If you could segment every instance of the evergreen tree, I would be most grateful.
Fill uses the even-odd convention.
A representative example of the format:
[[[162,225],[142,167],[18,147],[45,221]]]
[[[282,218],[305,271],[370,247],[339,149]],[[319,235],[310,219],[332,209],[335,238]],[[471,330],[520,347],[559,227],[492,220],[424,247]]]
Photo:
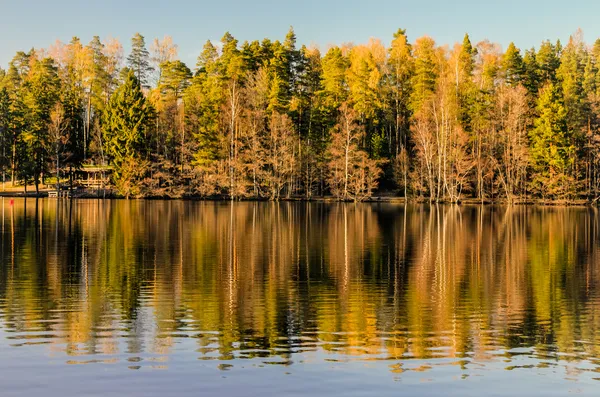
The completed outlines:
[[[322,66],[323,72],[322,77],[324,104],[330,117],[331,126],[335,125],[336,114],[337,110],[346,99],[348,95],[346,75],[346,70],[349,64],[348,59],[343,55],[342,50],[338,47],[331,47],[328,51],[322,61]]]
[[[394,154],[398,155],[402,147],[408,146],[408,134],[410,127],[410,115],[409,104],[412,87],[411,81],[414,71],[414,60],[412,54],[412,46],[409,44],[405,29],[400,29],[395,33],[389,50],[387,84],[390,90],[388,96],[390,103],[388,107],[392,112],[391,116],[393,121],[394,131]]]
[[[560,65],[560,55],[562,47],[559,41],[556,45],[551,44],[550,41],[544,41],[541,46],[536,56],[537,63],[538,63],[540,82],[542,85],[548,82],[555,83],[556,81],[556,72]]]
[[[220,140],[220,110],[224,97],[222,77],[219,71],[219,56],[215,47],[211,42],[207,41],[202,52],[198,58],[197,67],[197,72],[185,94],[184,99],[186,110],[186,122],[194,136],[197,144],[197,150],[194,156],[196,165],[203,167],[209,166],[221,156],[219,148]]]
[[[145,43],[145,38],[140,33],[136,33],[132,39],[131,42],[132,47],[131,52],[127,59],[128,65],[135,73],[136,78],[139,83],[144,86],[149,84],[149,79],[154,69],[151,64],[150,55]]]
[[[459,71],[461,75],[459,78],[460,80],[465,81],[471,79],[472,77],[475,66],[475,58],[477,54],[477,49],[473,47],[468,34],[465,34],[461,48],[459,56]]]
[[[436,59],[436,50],[434,40],[427,36],[417,39],[414,47],[415,69],[412,81],[413,92],[412,90],[410,107],[412,112],[415,113],[419,111],[427,100],[431,97],[435,89],[436,82],[439,72]]]
[[[197,66],[197,75],[214,75],[218,73],[218,64],[217,64],[219,56],[218,52],[216,48],[209,39],[204,45],[202,53],[199,55],[196,66]]]
[[[380,95],[380,83],[382,78],[382,74],[380,68],[371,49],[367,46],[356,46],[351,50],[349,55],[350,65],[347,72],[347,79],[349,91],[349,98],[353,107],[358,113],[359,117],[363,123],[374,120],[378,111],[382,105]]]
[[[561,86],[564,104],[567,112],[567,123],[568,127],[574,134],[578,134],[586,123],[584,115],[585,111],[584,80],[584,62],[585,54],[583,48],[581,48],[571,39],[564,49],[560,61],[560,65],[556,72],[556,77]]]
[[[270,81],[270,90],[269,111],[272,112],[284,113],[288,111],[291,97],[290,73],[290,69],[288,53],[289,48],[287,48],[278,41],[273,44],[273,56],[270,60],[268,69]]]
[[[472,46],[468,33],[464,38],[463,43],[458,54],[458,69],[456,73],[458,101],[458,115],[462,128],[469,133],[473,131],[472,120],[477,117],[477,109],[478,91],[473,80],[473,72],[475,68],[475,59],[477,55],[477,49]]]
[[[241,52],[244,64],[245,64],[247,69],[252,72],[256,72],[261,67],[265,66],[265,61],[262,56],[262,50],[260,42],[257,40],[250,42],[247,41],[242,44],[241,48]]]
[[[64,130],[64,151],[61,163],[69,169],[71,182],[73,177],[72,172],[80,168],[85,158],[86,146],[87,145],[85,137],[83,136],[84,114],[84,105],[81,101],[81,98],[75,95],[73,91],[63,88],[62,91],[60,101],[63,107],[65,123]]]
[[[220,75],[225,79],[231,79],[238,80],[242,77],[244,70],[243,58],[238,48],[238,42],[228,31],[221,40],[221,44],[222,48],[221,55],[219,58]]]
[[[21,171],[21,178],[26,182],[33,179],[38,193],[42,177],[47,169],[48,149],[48,125],[51,111],[58,99],[60,86],[60,82],[57,71],[51,58],[40,60],[34,59],[30,70],[22,85],[22,98],[25,110],[24,125],[22,136],[25,152],[21,154],[27,158],[21,160],[30,164]]]
[[[293,28],[291,26],[288,32],[283,43],[283,48],[285,52],[287,73],[290,95],[296,95],[296,88],[298,73],[298,69],[300,66],[301,56],[301,52],[296,47],[297,38]]]
[[[10,151],[11,137],[10,125],[12,117],[11,112],[11,100],[8,91],[5,86],[0,89],[0,145],[1,149],[0,156],[0,165],[2,177],[3,188],[4,188],[11,162],[10,161]]]
[[[506,84],[513,87],[517,85],[522,83],[525,74],[525,70],[522,57],[518,48],[511,42],[503,58],[502,64],[502,68]]]
[[[106,152],[114,165],[116,177],[121,177],[122,168],[126,162],[142,160],[145,153],[145,139],[149,131],[154,114],[153,108],[143,94],[138,80],[133,71],[129,71],[124,82],[112,95],[104,113],[103,122],[104,139]]]
[[[182,61],[167,61],[161,64],[162,74],[159,89],[163,95],[172,95],[176,98],[180,98],[181,96],[189,85],[192,75],[190,70]]]
[[[597,84],[597,80],[598,70],[596,65],[591,54],[588,54],[586,57],[584,70],[583,77],[583,81],[582,86],[585,96],[588,97],[596,92]]]
[[[570,169],[573,165],[573,157],[575,153],[575,147],[567,125],[567,112],[565,108],[558,88],[549,82],[540,92],[537,107],[539,116],[535,121],[535,127],[530,133],[532,165],[534,173],[531,186],[544,197],[564,198],[573,188],[573,181],[569,174]]]
[[[532,97],[536,97],[540,86],[540,75],[539,68],[536,57],[536,53],[534,48],[526,51],[523,59],[524,73],[522,83]]]

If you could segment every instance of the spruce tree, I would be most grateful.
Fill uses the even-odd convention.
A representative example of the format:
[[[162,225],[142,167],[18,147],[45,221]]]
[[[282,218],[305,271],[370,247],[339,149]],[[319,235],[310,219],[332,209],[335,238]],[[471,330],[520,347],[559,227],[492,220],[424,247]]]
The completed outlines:
[[[459,69],[462,74],[462,79],[468,79],[472,77],[473,71],[475,67],[475,58],[477,54],[477,49],[473,47],[468,34],[465,34],[461,48],[459,56]]]
[[[473,119],[477,118],[477,112],[481,110],[478,106],[479,91],[473,81],[473,72],[475,68],[475,60],[477,53],[477,49],[472,46],[469,36],[466,33],[458,57],[457,83],[458,99],[458,116],[463,129],[469,133],[473,132]]]
[[[288,109],[291,95],[290,76],[290,71],[288,53],[288,49],[277,40],[273,45],[273,56],[270,61],[268,67],[270,82],[270,96],[268,110],[272,112],[286,113]]]
[[[211,42],[207,41],[202,52],[198,58],[197,65],[197,72],[184,96],[187,124],[193,132],[197,147],[194,157],[196,165],[202,168],[208,167],[220,157],[219,146],[220,111],[224,96],[223,81],[219,68],[219,55],[216,48]]]
[[[542,194],[542,196],[563,197],[573,186],[569,173],[570,168],[573,164],[573,158],[575,150],[567,125],[567,111],[564,106],[560,91],[554,84],[548,83],[540,92],[537,107],[539,116],[535,121],[535,128],[530,131],[531,155],[533,170],[532,184],[534,189]]]
[[[534,48],[526,51],[525,55],[523,59],[524,73],[522,83],[532,97],[536,97],[538,93],[540,82],[539,69],[536,58],[536,53]]]
[[[247,41],[242,44],[241,51],[242,57],[245,64],[249,71],[256,72],[260,67],[264,66],[264,60],[262,59],[262,55],[261,46],[259,41],[256,40],[249,43]]]
[[[583,87],[584,95],[588,98],[596,92],[598,70],[596,65],[590,53],[586,58],[583,77]]]
[[[561,63],[560,56],[562,49],[560,42],[555,45],[546,40],[542,44],[536,56],[536,59],[538,64],[540,80],[541,84],[544,84],[548,82],[555,83],[556,81],[556,73]]]
[[[145,147],[144,143],[150,128],[154,113],[152,106],[145,97],[141,90],[139,82],[133,71],[129,71],[122,85],[112,95],[104,113],[103,122],[104,143],[107,155],[111,158],[117,175],[121,172],[121,167],[126,161],[142,159],[145,152]]]
[[[401,148],[405,148],[408,143],[408,135],[410,127],[410,117],[409,102],[412,89],[411,81],[414,71],[414,59],[412,55],[412,46],[409,44],[405,29],[399,29],[395,34],[389,50],[387,83],[390,89],[389,96],[390,103],[388,107],[391,109],[395,135],[393,150],[394,155],[398,155]]]
[[[342,50],[338,47],[331,47],[322,60],[322,77],[324,104],[329,117],[329,123],[331,127],[335,124],[337,116],[337,110],[346,99],[348,95],[346,76],[346,70],[349,64],[348,59],[343,55]]]
[[[560,65],[556,72],[556,77],[562,90],[564,104],[567,112],[567,124],[569,129],[575,134],[581,133],[581,129],[587,124],[584,115],[585,111],[584,82],[584,50],[581,48],[571,39],[563,51],[560,61]]]
[[[414,48],[415,67],[412,82],[413,89],[410,104],[411,111],[414,113],[418,112],[426,101],[434,92],[439,71],[436,61],[435,44],[434,40],[429,37],[423,37],[416,40]]]
[[[503,58],[502,63],[502,68],[506,84],[514,87],[523,82],[525,71],[522,57],[518,48],[511,41]]]

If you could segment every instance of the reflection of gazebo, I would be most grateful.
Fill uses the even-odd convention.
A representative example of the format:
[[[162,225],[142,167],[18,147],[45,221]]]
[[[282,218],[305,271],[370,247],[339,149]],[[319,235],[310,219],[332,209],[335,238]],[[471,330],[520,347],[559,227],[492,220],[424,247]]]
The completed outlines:
[[[110,179],[110,175],[112,172],[112,168],[107,166],[85,166],[75,172],[75,180],[76,184],[80,186],[85,188],[96,189],[101,189],[105,188],[109,185]]]

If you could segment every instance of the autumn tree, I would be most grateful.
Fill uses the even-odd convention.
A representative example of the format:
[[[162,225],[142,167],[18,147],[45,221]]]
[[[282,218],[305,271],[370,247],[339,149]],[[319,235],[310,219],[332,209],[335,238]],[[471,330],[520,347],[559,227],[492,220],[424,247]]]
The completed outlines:
[[[251,191],[254,197],[261,197],[269,194],[264,191],[263,181],[265,178],[265,164],[267,161],[267,149],[265,140],[268,118],[269,90],[270,90],[268,73],[263,67],[248,76],[243,95],[246,106],[243,109],[243,126],[241,136],[242,144],[245,149],[241,155],[241,161],[245,166],[248,177],[250,179]],[[287,129],[290,127],[286,124],[282,125],[274,124],[273,126],[279,129],[276,133],[280,133],[282,129]],[[275,120],[275,123],[284,121],[289,122],[280,118],[280,120]],[[272,196],[273,190],[270,191]]]
[[[373,190],[377,188],[381,171],[377,161],[370,159],[365,151],[359,148],[364,135],[364,127],[358,123],[358,116],[356,111],[345,103],[340,107],[338,122],[331,135],[331,141],[328,152],[329,156],[328,170],[329,168],[328,185],[333,196],[339,199],[361,201],[368,198],[372,195]]]
[[[54,160],[56,181],[56,190],[60,191],[60,178],[61,162],[65,145],[69,138],[65,133],[68,131],[68,121],[65,116],[65,111],[63,105],[59,102],[57,102],[52,110],[50,114],[49,129],[49,142],[52,146],[51,158]]]
[[[264,146],[264,175],[263,179],[266,192],[270,200],[279,200],[284,189],[295,168],[295,160],[293,152],[295,143],[295,132],[291,121],[288,116],[277,113],[273,113],[270,118],[269,127]],[[288,197],[290,192],[288,191]]]
[[[155,38],[150,47],[151,59],[154,70],[158,70],[158,75],[156,81],[157,86],[160,86],[162,82],[163,70],[164,65],[168,62],[173,62],[177,60],[178,50],[178,46],[173,43],[172,37],[167,35],[162,39]]]
[[[495,116],[497,145],[494,151],[497,155],[492,158],[498,185],[502,187],[503,195],[509,203],[513,203],[522,191],[526,190],[525,182],[527,181],[527,168],[529,164],[529,154],[527,133],[529,108],[526,88],[520,85],[515,87],[506,86],[499,89],[496,95],[494,114]]]

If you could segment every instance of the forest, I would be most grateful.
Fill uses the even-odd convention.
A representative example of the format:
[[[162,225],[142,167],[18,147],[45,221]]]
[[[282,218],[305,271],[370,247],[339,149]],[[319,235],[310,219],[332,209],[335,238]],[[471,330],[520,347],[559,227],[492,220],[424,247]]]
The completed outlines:
[[[17,53],[6,69],[0,69],[0,163],[3,187],[72,185],[76,171],[92,166],[103,168],[110,179],[110,188],[120,197],[179,197],[277,200],[328,197],[357,202],[384,195],[419,201],[456,203],[467,199],[513,203],[531,200],[596,202],[600,195],[600,39],[588,46],[579,30],[566,43],[545,41],[537,48],[521,50],[512,43],[506,48],[486,40],[474,44],[466,34],[461,44],[440,45],[426,35],[411,42],[402,28],[392,36],[388,47],[376,38],[365,44],[330,45],[326,50],[298,44],[292,27],[283,40],[239,41],[227,32],[218,43],[207,41],[194,66],[185,64],[178,58],[178,47],[169,36],[148,43],[139,32],[131,40],[131,50],[127,55],[118,39],[94,37],[87,45],[75,36],[68,44],[58,42],[46,48]]]

